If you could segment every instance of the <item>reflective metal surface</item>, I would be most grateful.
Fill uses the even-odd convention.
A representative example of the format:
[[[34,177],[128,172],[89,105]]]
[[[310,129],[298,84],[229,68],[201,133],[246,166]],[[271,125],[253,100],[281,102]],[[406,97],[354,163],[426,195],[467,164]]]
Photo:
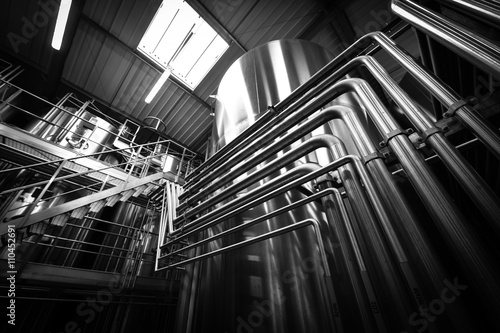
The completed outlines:
[[[323,301],[327,295],[318,245],[313,230],[301,229],[222,254],[189,266],[186,271],[186,285],[195,278],[199,283],[183,293],[192,297],[191,304],[194,317],[188,320],[194,332],[210,327],[212,331],[229,332],[254,330],[280,332],[322,332],[331,331],[334,324],[330,309]],[[213,135],[212,154],[251,125],[267,110],[268,106],[276,104],[323,66],[331,57],[324,49],[313,43],[295,40],[284,40],[269,43],[250,51],[233,64],[224,77],[218,90]],[[207,244],[203,251],[215,250],[226,245],[268,233],[313,216],[323,229],[327,223],[320,204],[314,202],[304,207],[300,207]],[[211,235],[259,217],[303,198],[299,191],[293,190],[285,193],[276,198],[254,207],[227,220],[223,223],[206,231],[207,235]],[[263,184],[265,179],[256,178],[257,182],[238,192],[237,197]],[[269,177],[274,178],[294,166],[290,164],[281,171],[275,171]],[[254,171],[255,167],[232,182],[236,182]],[[318,161],[314,153],[303,161]]]
[[[451,257],[457,264],[450,267],[452,273],[458,269],[485,305],[485,313],[496,307],[500,293],[494,282],[498,274],[493,264],[495,255],[486,253],[477,231],[485,226],[473,226],[423,158],[417,145],[409,139],[398,121],[367,82],[360,79],[345,78],[358,65],[364,65],[377,80],[384,91],[399,107],[426,142],[443,161],[444,165],[470,194],[478,207],[491,208],[485,215],[491,216],[491,225],[497,230],[498,199],[488,186],[439,131],[431,115],[420,110],[378,64],[369,57],[359,57],[347,62],[347,58],[368,40],[374,40],[446,105],[460,97],[419,65],[380,32],[365,36],[320,70],[321,78],[293,99],[288,96],[281,102],[289,106],[268,110],[248,132],[243,128],[255,118],[254,109],[243,102],[231,104],[238,108],[234,116],[227,108],[217,108],[223,114],[216,126],[227,139],[239,132],[237,143],[207,164],[188,181],[178,217],[160,256],[165,268],[185,266],[186,273],[181,301],[179,332],[198,331],[207,326],[226,331],[314,331],[384,332],[418,330],[412,320],[416,308],[432,307],[451,273],[447,261]],[[241,246],[266,238],[276,227],[284,228],[306,216],[318,219],[333,276],[345,277],[319,287],[301,281],[298,291],[311,297],[298,298],[287,291],[283,273],[301,274],[296,270],[286,270],[285,266],[298,261],[302,254],[311,255],[310,242],[298,235],[293,239],[276,237],[248,247]],[[298,209],[294,204],[315,189],[308,184],[297,189],[297,185],[320,176],[325,169],[336,171],[337,183],[345,192],[345,197],[322,201],[323,205]],[[471,332],[476,325],[464,298],[447,305],[446,313],[440,312],[440,322],[425,322],[429,332]],[[387,147],[404,171],[426,213],[412,211],[416,204],[408,201],[413,196],[407,190],[403,194],[384,162],[383,156],[378,147]],[[498,150],[496,133],[486,131],[487,123],[479,117],[467,117],[471,112],[465,107],[457,112],[457,117],[494,152]],[[339,137],[338,144],[330,144],[330,155],[316,152],[304,158],[298,153],[308,144],[329,136],[322,133],[332,133]],[[295,301],[310,307],[313,298],[333,300],[333,307],[317,305],[317,311],[305,314]],[[347,152],[353,165],[339,165],[335,168],[312,168],[312,162],[324,165],[332,160],[340,161]],[[185,248],[187,259],[164,260],[184,252],[184,248],[168,250],[168,246],[178,245],[187,238],[190,244]],[[297,180],[298,167],[289,169],[300,163],[312,171]],[[275,290],[294,301],[293,305],[276,301]],[[215,133],[214,152],[223,143]],[[234,102],[239,93],[227,88]],[[314,116],[315,112],[328,104],[333,105]],[[294,207],[285,213],[279,211],[284,207]],[[236,124],[221,126],[232,119]],[[357,264],[348,263],[355,256]],[[292,156],[299,158],[294,164]]]
[[[327,63],[332,57],[326,49],[314,43],[297,40],[277,40],[258,47],[250,51],[235,62],[226,73],[218,89],[215,113],[215,126],[213,127],[212,154],[232,140],[244,130],[252,124],[271,106],[286,98],[290,93]]]

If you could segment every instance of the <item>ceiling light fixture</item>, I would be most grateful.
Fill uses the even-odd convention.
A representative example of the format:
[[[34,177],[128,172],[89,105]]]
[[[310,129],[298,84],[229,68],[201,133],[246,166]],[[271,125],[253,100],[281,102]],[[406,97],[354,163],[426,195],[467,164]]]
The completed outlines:
[[[52,47],[57,50],[60,50],[62,43],[63,38],[71,6],[72,0],[62,0],[59,8],[58,15],[56,20],[56,24],[52,41]]]
[[[161,88],[168,78],[170,76],[171,72],[169,68],[167,68],[162,74],[148,95],[145,100],[145,103],[149,104],[158,92],[160,88]]]

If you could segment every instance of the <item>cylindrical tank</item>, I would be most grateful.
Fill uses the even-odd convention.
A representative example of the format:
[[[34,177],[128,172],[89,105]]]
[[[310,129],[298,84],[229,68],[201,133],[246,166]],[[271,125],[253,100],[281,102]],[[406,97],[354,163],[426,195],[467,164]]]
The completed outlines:
[[[181,309],[179,313],[185,316],[178,328],[180,332],[191,324],[193,332],[201,332],[208,326],[215,332],[323,332],[333,331],[331,311],[323,302],[326,292],[323,277],[323,267],[318,254],[318,245],[313,230],[303,229],[217,256],[187,267],[180,299]],[[260,46],[250,51],[235,62],[225,74],[218,89],[214,124],[212,132],[212,143],[209,149],[211,155],[252,125],[267,108],[283,99],[326,64],[333,56],[323,48],[312,42],[297,40],[278,40]],[[322,205],[313,203],[251,227],[207,245],[204,252],[213,250],[260,235],[311,217],[317,219],[324,228],[328,228]],[[301,191],[294,190],[253,208],[207,231],[208,236],[256,218],[304,197]],[[318,157],[311,153],[306,160],[319,161]],[[252,189],[262,184],[264,180],[247,189]],[[284,172],[276,171],[272,177]],[[331,131],[325,126],[326,133]]]
[[[86,154],[90,154],[102,151],[106,147],[111,145],[118,132],[117,129],[108,122],[87,111],[77,112],[75,117],[68,119],[65,116],[60,118],[64,124],[55,124],[54,127],[55,133],[49,132],[47,139],[60,145],[74,149]],[[58,125],[62,127],[55,126]]]

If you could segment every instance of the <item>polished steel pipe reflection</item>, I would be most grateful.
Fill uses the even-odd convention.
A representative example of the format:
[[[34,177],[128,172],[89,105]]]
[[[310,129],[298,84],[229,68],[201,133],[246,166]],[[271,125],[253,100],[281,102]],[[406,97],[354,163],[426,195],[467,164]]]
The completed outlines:
[[[357,65],[362,65],[369,70],[385,91],[400,108],[410,121],[421,133],[425,140],[441,159],[444,164],[466,191],[469,196],[485,215],[493,228],[500,236],[500,200],[496,194],[491,188],[465,159],[461,153],[446,139],[444,135],[434,124],[428,115],[415,105],[405,93],[382,67],[377,61],[370,57],[362,56],[354,59],[334,73],[328,80],[333,82],[336,81],[348,73]],[[372,149],[370,153],[377,152]]]
[[[183,266],[234,250],[247,246],[303,228],[310,226],[314,229],[321,261],[323,266],[323,284],[325,291],[323,295],[328,295],[323,300],[331,313],[334,313],[337,304],[335,292],[332,286],[331,274],[320,229],[319,224],[315,219],[310,218],[266,233],[219,249],[207,253],[201,254],[195,257],[171,264],[165,267],[159,269],[159,270],[176,268],[176,267]],[[341,316],[335,317],[336,327],[339,332],[343,332]]]
[[[438,1],[453,8],[455,8],[469,15],[470,14],[479,18],[488,20],[489,22],[498,26],[500,25],[500,4],[493,1],[475,0],[440,0]]]
[[[410,0],[391,0],[391,7],[394,13],[408,21],[417,28],[448,47],[455,52],[487,72],[492,74],[500,79],[500,48],[496,45],[488,40],[478,35],[474,32],[464,27],[453,22],[447,18],[432,11]]]
[[[282,124],[286,117],[302,108],[306,103],[319,95],[324,97],[324,91],[328,88],[332,81],[326,79],[343,65],[361,48],[366,46],[373,41],[383,49],[418,81],[447,108],[462,100],[459,95],[437,77],[419,65],[413,58],[403,51],[390,39],[381,32],[373,32],[362,37],[314,75],[304,84],[295,90],[292,94],[299,96],[293,103],[287,101],[287,107],[278,115],[262,126],[238,144],[224,154],[228,159],[219,159],[218,154],[215,154],[212,172],[208,176],[202,177],[200,173],[186,184],[186,192],[181,195],[181,199],[191,195],[211,181],[229,170],[245,158],[239,160],[233,157],[244,151],[248,151],[243,147],[255,147],[255,144],[261,141],[263,136],[268,135],[270,129],[278,123]],[[455,116],[500,160],[500,137],[497,130],[490,125],[483,117],[468,105],[464,105],[456,110]],[[260,144],[254,151],[261,148]],[[221,164],[225,167],[220,168]]]

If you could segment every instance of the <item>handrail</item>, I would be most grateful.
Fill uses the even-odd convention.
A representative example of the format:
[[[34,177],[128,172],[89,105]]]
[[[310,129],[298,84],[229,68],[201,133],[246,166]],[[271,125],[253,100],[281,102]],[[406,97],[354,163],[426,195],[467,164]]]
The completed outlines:
[[[118,128],[123,124],[111,118],[102,112],[96,107],[94,106],[93,101],[86,102],[84,103],[77,99],[72,93],[68,93],[65,98],[56,104],[50,102],[30,92],[15,85],[1,77],[0,78],[0,82],[4,83],[10,87],[37,99],[45,103],[51,108],[67,114],[73,118],[87,121],[86,119],[65,109],[63,101],[73,105],[78,109],[82,109],[90,108],[90,113],[99,117],[103,117],[113,125]],[[183,150],[186,158],[193,159],[199,157],[197,153],[177,142],[170,139],[158,140],[161,143],[171,143]],[[14,105],[12,106],[24,113],[28,114],[33,117],[53,126],[60,128],[65,128],[57,124],[53,124],[49,121],[33,113]],[[100,129],[111,134],[116,134],[105,128],[100,128]],[[89,142],[93,142],[101,146],[106,147],[99,142],[95,142],[90,139]],[[132,146],[135,142],[128,142]],[[189,154],[185,153],[189,152]]]
[[[96,155],[102,155],[103,151],[99,153],[96,153],[87,155],[77,156],[71,158],[55,160],[51,161],[38,163],[26,166],[12,168],[8,169],[0,170],[0,173],[20,170],[28,168],[32,168],[47,165],[72,161],[79,159],[86,158]],[[120,164],[116,165],[107,166],[99,169],[93,169],[86,171],[58,177],[52,181],[57,181],[64,180],[83,175],[99,172],[104,170],[116,168],[116,166],[127,165],[131,162],[125,162]],[[1,192],[0,195],[2,195],[36,186],[47,184],[51,180],[47,180],[39,182],[18,187]],[[163,154],[159,154],[157,155],[148,156],[137,158],[140,160],[146,160],[165,155]],[[116,149],[105,152],[108,153],[116,151],[126,150],[129,148],[122,148],[120,149]],[[144,145],[138,145],[134,147],[141,147]],[[138,159],[134,159],[134,163]]]

